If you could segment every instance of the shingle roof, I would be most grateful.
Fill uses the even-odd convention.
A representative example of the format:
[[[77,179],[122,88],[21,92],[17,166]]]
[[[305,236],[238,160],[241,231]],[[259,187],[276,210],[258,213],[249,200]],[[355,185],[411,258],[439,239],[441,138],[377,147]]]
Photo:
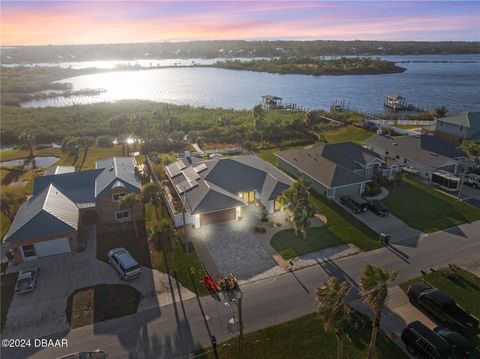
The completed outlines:
[[[301,171],[329,188],[346,185],[369,181],[367,179],[331,161],[320,156],[314,156],[310,157],[298,150],[294,149],[277,153],[276,155]]]
[[[451,116],[446,117],[438,119],[438,121],[442,121],[446,123],[453,124],[458,126],[462,126],[468,128],[480,128],[480,112],[466,112],[457,115]]]
[[[309,151],[311,153],[317,153],[323,157],[350,170],[362,169],[361,165],[365,165],[376,159],[382,159],[379,155],[372,151],[352,142],[344,142],[344,143],[317,145],[313,146]]]
[[[353,171],[361,168],[360,164],[368,164],[371,160],[380,158],[377,154],[351,142],[345,143],[321,145],[316,145],[306,149],[301,150],[293,149],[277,153],[276,156],[282,159],[306,174],[329,188],[364,182],[368,182],[369,180]]]
[[[95,197],[101,196],[104,190],[112,185],[114,181],[120,181],[124,184],[128,191],[137,189],[141,189],[141,184],[135,173],[135,163],[132,157],[115,157],[107,159],[96,161],[96,169],[104,169],[97,177],[95,183]]]
[[[254,155],[242,156],[214,159],[201,162],[208,168],[198,173],[199,178],[193,188],[186,190],[185,195],[188,209],[190,213],[205,213],[245,205],[247,204],[238,196],[240,192],[256,191],[262,194],[262,196],[268,200],[272,200],[279,196],[283,190],[290,187],[293,182],[291,178],[267,162]],[[180,174],[170,179],[174,185],[185,182],[184,174]],[[184,194],[179,195],[183,201]]]
[[[405,158],[418,161],[433,167],[440,167],[452,161],[452,159],[458,158],[467,157],[465,153],[457,148],[457,145],[437,137],[428,135],[414,136],[403,136],[391,138],[381,135],[376,135],[366,140],[367,146],[379,148],[389,152],[389,156],[394,156],[398,155]]]
[[[66,196],[56,187],[52,183],[37,195],[32,197],[21,206],[8,232],[5,237],[5,241],[9,241],[22,240],[52,234],[63,233],[77,230],[79,218],[79,210],[75,203]]]

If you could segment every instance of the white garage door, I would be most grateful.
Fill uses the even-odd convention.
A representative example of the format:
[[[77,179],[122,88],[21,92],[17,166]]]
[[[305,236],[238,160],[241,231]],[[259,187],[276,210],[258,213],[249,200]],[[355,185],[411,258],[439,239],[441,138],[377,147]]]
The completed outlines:
[[[41,242],[35,243],[35,246],[37,257],[43,257],[63,253],[70,253],[71,251],[69,243],[68,238],[61,238],[57,239]]]

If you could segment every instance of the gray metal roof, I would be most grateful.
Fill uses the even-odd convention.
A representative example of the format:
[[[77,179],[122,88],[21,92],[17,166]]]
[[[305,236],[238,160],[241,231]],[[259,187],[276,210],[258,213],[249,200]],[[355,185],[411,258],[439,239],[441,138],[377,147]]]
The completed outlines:
[[[435,168],[441,167],[447,164],[452,163],[454,159],[468,157],[465,153],[458,149],[458,145],[434,136],[427,135],[415,136],[403,136],[390,138],[382,135],[376,135],[366,140],[367,146],[388,151],[388,156],[393,157],[398,156],[423,163]]]
[[[128,192],[135,191],[141,189],[141,184],[135,173],[135,163],[133,157],[115,157],[107,159],[96,161],[96,169],[104,169],[97,177],[95,181],[95,197],[102,196],[102,192],[108,187],[112,185],[114,181],[121,181],[125,186]]]
[[[56,187],[52,183],[37,195],[33,196],[21,206],[8,232],[5,237],[5,241],[9,241],[22,240],[47,235],[74,231],[78,229],[79,215],[79,209],[74,202],[66,196]]]
[[[54,168],[47,170],[44,175],[54,175],[68,173],[75,172],[75,166],[58,166]]]
[[[361,167],[356,165],[353,160],[363,158],[362,153],[364,149],[360,146],[339,146],[339,149],[350,149],[358,152],[352,154],[344,153],[344,151],[339,151],[343,156],[348,155],[348,158],[334,155],[333,151],[327,151],[330,158],[337,160],[341,163],[336,163],[332,160],[324,157],[324,149],[328,147],[324,145],[321,145],[301,150],[293,149],[277,153],[276,156],[282,159],[290,164],[313,179],[330,188],[364,182],[369,182],[369,179],[353,172],[353,170]],[[346,168],[342,164],[349,164],[352,169]]]
[[[278,197],[284,189],[289,188],[293,182],[291,178],[278,169],[254,155],[243,155],[245,156],[230,157],[214,159],[201,162],[208,168],[198,173],[200,178],[196,180],[197,184],[180,195],[183,202],[185,196],[187,210],[191,213],[205,213],[245,205],[247,204],[238,196],[242,192],[256,191],[269,201]],[[182,173],[170,179],[174,185],[182,184],[186,179]]]
[[[438,119],[437,121],[441,121],[447,123],[468,128],[480,128],[480,112],[478,111],[476,112],[467,112],[452,116],[450,116]]]

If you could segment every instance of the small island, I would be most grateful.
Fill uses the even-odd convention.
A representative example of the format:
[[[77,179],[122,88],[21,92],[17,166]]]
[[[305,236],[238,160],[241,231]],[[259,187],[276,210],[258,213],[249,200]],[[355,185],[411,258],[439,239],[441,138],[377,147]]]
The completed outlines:
[[[263,59],[248,61],[233,60],[219,61],[210,66],[214,67],[235,70],[239,70],[285,74],[298,74],[318,76],[325,75],[356,75],[379,74],[400,73],[406,71],[404,67],[397,66],[394,62],[383,60],[379,58],[358,57],[350,58],[344,57],[332,59],[322,59],[311,57],[280,57],[282,58]]]

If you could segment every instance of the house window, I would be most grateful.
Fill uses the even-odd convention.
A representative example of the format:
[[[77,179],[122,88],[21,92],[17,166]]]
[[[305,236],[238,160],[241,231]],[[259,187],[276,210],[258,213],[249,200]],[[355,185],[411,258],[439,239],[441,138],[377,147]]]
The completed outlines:
[[[34,257],[36,256],[36,253],[34,245],[33,244],[31,245],[23,245],[22,248],[23,254],[25,258]]]
[[[121,193],[117,193],[112,195],[112,200],[115,202],[121,201],[119,200],[127,194],[124,192]]]
[[[130,212],[128,211],[122,211],[120,212],[116,212],[116,220],[119,221],[124,221],[129,219],[130,217]]]
[[[440,126],[443,126],[443,121],[440,121],[438,122]]]
[[[255,192],[253,191],[249,192],[243,192],[241,196],[242,198],[245,202],[250,204],[255,202]]]
[[[274,212],[278,212],[281,211],[281,204],[279,200],[274,200]]]
[[[463,132],[464,128],[463,126],[460,126],[459,129],[460,132]]]

